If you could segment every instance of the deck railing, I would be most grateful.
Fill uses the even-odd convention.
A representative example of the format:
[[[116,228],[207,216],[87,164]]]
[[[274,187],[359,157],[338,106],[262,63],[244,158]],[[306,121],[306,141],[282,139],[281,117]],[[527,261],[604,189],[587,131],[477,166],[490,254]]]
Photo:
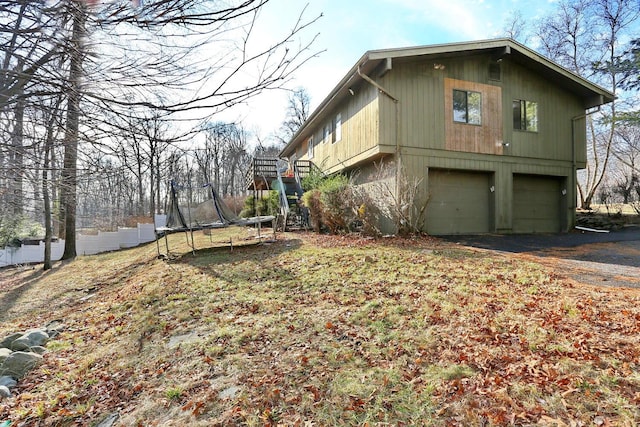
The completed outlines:
[[[277,173],[276,166],[278,159],[276,158],[262,158],[258,157],[253,159],[246,174],[246,183],[248,189],[268,189],[271,182],[277,178]],[[311,161],[305,160],[296,160],[294,167],[297,172],[300,179],[301,179],[309,175],[314,167],[315,167]],[[292,177],[294,172],[292,171]]]

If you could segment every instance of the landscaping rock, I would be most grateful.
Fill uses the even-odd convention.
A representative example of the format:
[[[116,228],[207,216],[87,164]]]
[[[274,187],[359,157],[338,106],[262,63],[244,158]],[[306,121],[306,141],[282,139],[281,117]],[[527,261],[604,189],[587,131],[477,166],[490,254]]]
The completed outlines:
[[[232,399],[241,391],[241,387],[237,386],[231,386],[223,390],[218,393],[218,398],[222,400],[231,399]]]
[[[112,414],[107,415],[101,422],[95,426],[97,427],[112,427],[119,418],[119,414],[117,413],[110,413]]]
[[[168,345],[168,348],[173,349],[178,347],[183,344],[190,344],[200,339],[200,336],[194,332],[190,332],[185,334],[177,335],[170,337]]]
[[[55,320],[53,321],[52,321],[47,324],[45,329],[50,338],[53,339],[63,331],[65,330],[65,326],[62,322],[61,320]]]
[[[14,333],[6,337],[1,341],[0,342],[0,348],[4,348],[11,349],[11,346],[14,341],[22,336],[25,333],[19,332],[18,333]]]
[[[11,349],[15,351],[21,351],[30,349],[37,346],[43,346],[47,343],[49,339],[49,335],[45,331],[41,329],[33,329],[28,331],[20,337],[13,341],[11,345]]]
[[[65,328],[61,321],[56,320],[51,322],[44,328],[31,329],[24,332],[17,332],[4,337],[0,342],[0,400],[11,397],[11,389],[17,386],[17,381],[24,377],[28,372],[38,366],[43,360],[42,354],[48,351],[45,347],[50,338],[55,337]],[[6,422],[0,422],[0,427],[4,427]]]
[[[0,386],[4,386],[10,389],[15,387],[17,385],[17,381],[13,378],[9,376],[1,376],[0,379]]]
[[[41,346],[34,346],[29,348],[29,350],[40,355],[42,355],[47,352],[47,349],[45,347]]]
[[[0,375],[10,376],[16,379],[19,379],[23,377],[32,369],[39,365],[43,361],[43,357],[41,355],[31,352],[15,351],[6,358],[0,369]]]
[[[8,398],[12,396],[11,391],[5,386],[0,386],[0,399],[4,398]]]
[[[580,212],[576,214],[576,225],[589,228],[601,230],[620,230],[624,225],[624,220],[621,215],[611,214],[613,215],[598,214],[591,212]]]

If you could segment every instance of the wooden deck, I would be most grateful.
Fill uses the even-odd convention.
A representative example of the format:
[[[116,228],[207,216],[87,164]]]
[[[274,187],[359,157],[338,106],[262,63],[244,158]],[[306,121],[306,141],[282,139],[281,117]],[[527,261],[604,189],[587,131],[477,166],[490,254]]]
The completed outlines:
[[[277,179],[276,158],[254,158],[251,163],[250,167],[246,174],[246,185],[248,190],[267,190],[271,189],[271,183]],[[296,160],[294,166],[295,170],[301,179],[309,175],[314,166],[312,162],[305,160]],[[283,175],[294,176],[294,168]]]

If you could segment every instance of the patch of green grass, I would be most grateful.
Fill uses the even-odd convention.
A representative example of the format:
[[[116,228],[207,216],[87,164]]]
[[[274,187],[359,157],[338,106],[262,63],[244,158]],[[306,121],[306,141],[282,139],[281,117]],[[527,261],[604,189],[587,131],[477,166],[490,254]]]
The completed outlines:
[[[475,373],[473,369],[466,365],[458,365],[454,364],[449,366],[441,367],[433,367],[431,368],[435,375],[440,378],[448,381],[452,380],[472,377]]]
[[[550,340],[549,337],[549,332],[545,329],[535,324],[531,324],[526,326],[525,327],[524,337],[530,349],[534,351],[541,348],[545,348]]]
[[[318,421],[324,424],[377,424],[394,423],[394,420],[403,419],[410,423],[428,423],[433,414],[432,388],[405,379],[400,368],[383,369],[369,368],[355,371],[344,371],[334,377],[329,385],[326,402],[323,406],[322,416]]]
[[[35,416],[38,418],[42,419],[46,417],[47,415],[47,411],[45,403],[41,401],[42,402],[37,402],[36,406],[35,407]]]
[[[580,314],[580,310],[576,307],[574,302],[567,301],[563,301],[562,304],[562,309],[563,311],[568,317],[573,318],[578,318]]]
[[[167,300],[170,301],[176,301],[185,300],[189,299],[189,295],[184,293],[177,293],[175,294],[171,294],[167,296]]]
[[[164,394],[166,398],[172,401],[177,401],[181,399],[183,395],[184,390],[180,387],[176,386],[177,387],[171,387],[166,389]]]
[[[71,348],[73,344],[69,341],[61,339],[56,339],[49,341],[47,344],[47,349],[50,351],[56,351],[67,350]]]
[[[536,295],[539,291],[539,287],[536,285],[532,285],[526,289],[526,293],[530,295]]]

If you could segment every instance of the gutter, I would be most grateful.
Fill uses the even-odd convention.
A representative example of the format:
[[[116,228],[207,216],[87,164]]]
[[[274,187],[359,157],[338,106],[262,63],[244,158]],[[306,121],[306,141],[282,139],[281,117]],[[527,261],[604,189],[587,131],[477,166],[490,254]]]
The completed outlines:
[[[394,96],[386,89],[372,79],[367,75],[361,72],[360,64],[357,68],[357,74],[366,81],[376,88],[394,102],[396,113],[396,132],[395,139],[396,153],[399,163],[400,159],[400,106],[399,99]]]
[[[362,78],[378,89],[381,92],[391,99],[396,103],[398,103],[399,99],[395,97],[386,89],[372,79],[367,75],[361,72],[361,65],[359,64],[357,68],[357,74]]]

